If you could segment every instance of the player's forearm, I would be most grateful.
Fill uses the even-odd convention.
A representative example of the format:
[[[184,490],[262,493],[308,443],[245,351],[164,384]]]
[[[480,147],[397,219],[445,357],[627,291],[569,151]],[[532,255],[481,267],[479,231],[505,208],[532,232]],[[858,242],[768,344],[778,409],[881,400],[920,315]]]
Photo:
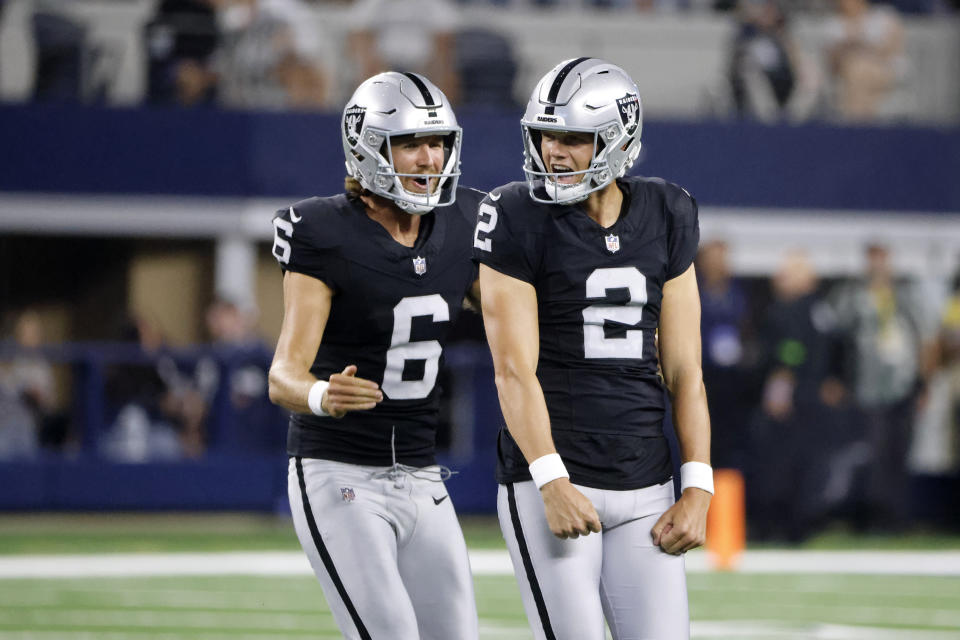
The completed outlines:
[[[542,390],[534,373],[522,373],[508,372],[502,374],[498,372],[495,377],[501,407],[509,432],[529,463],[544,455],[555,452],[555,448],[550,430],[549,416]]]
[[[671,386],[670,390],[673,409],[674,425],[680,448],[682,462],[696,461],[710,464],[710,422],[705,390],[699,368],[678,375]]]

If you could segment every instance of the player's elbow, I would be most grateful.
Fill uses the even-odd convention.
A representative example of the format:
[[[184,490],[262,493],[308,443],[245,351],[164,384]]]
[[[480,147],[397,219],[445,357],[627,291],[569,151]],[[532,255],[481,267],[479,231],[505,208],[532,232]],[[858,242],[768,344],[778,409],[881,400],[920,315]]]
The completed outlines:
[[[669,392],[675,396],[683,390],[698,390],[702,389],[704,385],[703,380],[702,367],[691,364],[674,370],[664,369],[664,382]]]
[[[507,362],[495,367],[494,380],[498,391],[501,395],[507,391],[522,387],[527,380],[531,377],[535,377],[535,374],[529,372],[525,369],[516,365],[516,363]]]
[[[285,386],[282,382],[282,376],[277,366],[273,364],[268,373],[268,394],[269,398],[272,403],[280,406],[284,406],[285,396],[284,392]]]

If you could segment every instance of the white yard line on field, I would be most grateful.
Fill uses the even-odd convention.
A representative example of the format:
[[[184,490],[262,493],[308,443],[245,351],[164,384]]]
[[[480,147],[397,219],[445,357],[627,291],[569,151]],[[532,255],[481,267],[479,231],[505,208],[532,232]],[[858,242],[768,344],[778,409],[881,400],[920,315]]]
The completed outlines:
[[[894,629],[865,626],[856,626],[832,624],[796,624],[740,620],[708,621],[691,623],[691,635],[698,640],[886,640],[956,640],[957,636],[956,632],[946,631],[911,629]]]
[[[212,575],[313,575],[304,553],[286,552],[140,553],[65,555],[28,555],[0,556],[0,578],[45,578]],[[740,559],[737,570],[741,573],[814,573],[882,575],[960,576],[960,551],[899,552],[863,551],[746,551]],[[509,575],[513,571],[507,552],[498,550],[474,550],[469,553],[474,575]],[[698,551],[686,555],[687,572],[700,573],[712,570],[709,556],[706,552]]]

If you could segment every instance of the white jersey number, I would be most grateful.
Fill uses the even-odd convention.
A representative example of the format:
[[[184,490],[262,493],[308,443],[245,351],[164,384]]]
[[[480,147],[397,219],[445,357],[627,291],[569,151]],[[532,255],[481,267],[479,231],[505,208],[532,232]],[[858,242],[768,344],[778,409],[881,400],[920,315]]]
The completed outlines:
[[[435,340],[411,342],[412,318],[420,316],[431,316],[434,323],[449,321],[449,308],[442,296],[438,294],[404,298],[393,308],[394,322],[391,346],[387,353],[383,382],[381,387],[386,396],[395,400],[418,399],[427,397],[434,387],[439,369],[439,361],[442,351],[440,343]],[[403,380],[404,363],[409,360],[421,360],[425,361],[423,378],[418,380]]]
[[[488,252],[492,250],[492,242],[488,235],[496,227],[498,220],[498,213],[495,207],[486,203],[482,203],[479,208],[478,220],[475,231],[474,243],[474,247]],[[481,234],[483,234],[483,238],[481,240]]]
[[[285,264],[289,263],[292,249],[289,240],[293,236],[294,230],[293,223],[277,217],[273,219],[274,233],[274,239],[273,254],[279,262]]]
[[[618,268],[600,268],[593,271],[586,281],[586,299],[602,299],[607,297],[607,289],[627,289],[629,293],[629,301],[623,305],[595,304],[583,309],[584,327],[584,352],[586,358],[632,358],[639,359],[643,357],[643,332],[638,329],[628,329],[624,338],[606,338],[604,332],[604,321],[611,321],[626,325],[634,325],[640,322],[644,305],[647,301],[646,277],[634,267],[620,267]]]

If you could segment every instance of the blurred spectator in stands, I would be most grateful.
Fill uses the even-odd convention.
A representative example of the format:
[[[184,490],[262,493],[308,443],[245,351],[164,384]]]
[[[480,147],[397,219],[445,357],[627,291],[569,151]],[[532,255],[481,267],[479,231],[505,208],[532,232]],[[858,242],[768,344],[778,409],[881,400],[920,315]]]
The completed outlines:
[[[889,6],[871,5],[868,0],[835,0],[837,13],[826,26],[828,66],[833,81],[834,107],[839,118],[849,121],[868,121],[876,118],[899,115],[904,106],[896,103],[899,96],[896,90],[906,75],[906,59],[904,55],[904,32],[899,14]]]
[[[914,282],[895,279],[887,246],[872,244],[866,250],[867,266],[865,276],[855,281],[839,285],[831,294],[831,306],[840,331],[844,332],[847,357],[846,376],[860,414],[863,430],[862,438],[870,455],[863,484],[856,498],[855,525],[864,530],[899,530],[909,524],[907,456],[912,437],[917,395],[923,384],[924,361],[932,338],[925,329],[929,324],[926,303]]]
[[[460,104],[460,82],[455,69],[455,35],[459,20],[458,8],[449,0],[358,0],[351,14],[351,32],[348,39],[350,59],[357,61],[356,77],[365,78],[387,70],[421,73],[432,79],[453,104]]]
[[[33,93],[33,99],[37,101],[80,102],[84,97],[84,67],[90,61],[85,61],[87,28],[83,18],[77,11],[77,3],[70,0],[33,0],[32,29],[36,58]]]
[[[212,64],[212,56],[218,45],[219,35],[215,6],[219,0],[162,0],[157,6],[155,13],[144,29],[148,75],[147,101],[154,104],[193,106],[212,103],[215,97],[217,77]]]
[[[831,506],[826,491],[830,475],[831,454],[835,445],[846,442],[840,411],[845,389],[837,378],[835,326],[830,308],[818,292],[818,278],[805,253],[789,252],[772,279],[773,300],[766,309],[760,327],[762,397],[757,414],[751,422],[751,472],[748,478],[751,539],[783,539],[796,543],[810,536],[824,520]]]
[[[513,90],[518,67],[512,42],[506,35],[488,27],[472,26],[455,32],[456,61],[455,72],[460,81],[460,104],[473,107],[491,107],[503,109],[513,109],[518,105]]]
[[[921,397],[920,409],[911,453],[910,466],[912,471],[931,477],[954,478],[954,483],[960,485],[958,474],[960,470],[960,271],[953,279],[951,290],[943,306],[931,360],[931,372],[926,391]]]
[[[37,452],[43,430],[53,418],[56,403],[53,370],[48,360],[40,350],[43,344],[43,330],[40,318],[36,312],[28,310],[20,314],[16,321],[12,340],[4,343],[0,352],[0,460],[6,460],[33,457]]]
[[[206,324],[214,357],[201,359],[195,375],[198,385],[208,402],[212,404],[211,416],[216,417],[216,422],[209,425],[211,442],[220,450],[273,452],[279,450],[286,437],[285,419],[281,410],[269,401],[266,376],[274,352],[255,331],[257,311],[225,298],[218,298],[212,302],[206,313]]]
[[[751,403],[747,372],[749,309],[747,296],[740,282],[733,278],[729,267],[727,243],[721,240],[712,240],[703,244],[697,257],[696,266],[702,307],[701,326],[703,349],[703,377],[711,413],[712,441],[712,463],[715,468],[726,467],[744,469],[746,464],[747,412]]]
[[[786,118],[797,120],[808,118],[816,102],[819,83],[815,67],[806,58],[791,36],[785,11],[780,0],[739,0],[737,7],[737,30],[732,46],[729,71],[729,80],[734,106],[738,115],[768,121]]]
[[[122,354],[105,372],[105,392],[112,424],[101,442],[101,451],[106,457],[123,462],[141,462],[199,457],[203,454],[205,445],[204,426],[206,406],[191,380],[182,374],[171,352],[166,348],[160,329],[144,315],[133,315],[122,329],[122,339],[135,347],[132,352]]]
[[[224,28],[221,47],[216,56],[220,102],[227,107],[245,109],[321,109],[327,105],[328,84],[326,74],[319,61],[321,54],[319,48],[326,39],[300,0],[220,0],[223,4],[221,22]]]

